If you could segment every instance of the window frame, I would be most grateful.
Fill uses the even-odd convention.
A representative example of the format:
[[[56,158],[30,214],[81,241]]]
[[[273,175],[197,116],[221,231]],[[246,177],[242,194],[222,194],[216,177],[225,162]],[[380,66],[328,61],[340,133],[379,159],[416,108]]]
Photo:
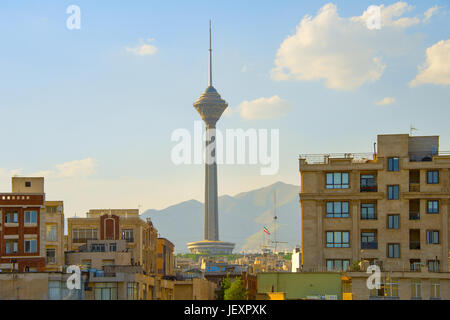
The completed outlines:
[[[440,239],[439,230],[427,230],[427,244],[434,245],[439,245],[440,243]],[[434,242],[436,233],[437,235],[437,242]],[[430,239],[430,234],[432,235]],[[431,243],[430,241],[431,238]]]
[[[395,230],[400,229],[400,215],[398,214],[388,214],[387,217],[387,229],[391,230]],[[397,218],[396,219],[396,228],[395,225],[395,219],[394,219],[392,228],[390,222],[390,218]]]
[[[387,258],[393,259],[397,259],[401,258],[401,250],[400,243],[388,243],[387,246]],[[390,252],[391,251],[390,248],[392,246],[394,248],[392,253],[394,254],[391,257]],[[395,256],[395,250],[396,246],[398,249],[398,256]]]
[[[326,239],[325,244],[326,244],[326,248],[350,248],[350,242],[351,244],[350,237],[350,231],[326,231],[325,235]],[[332,234],[332,241],[334,242],[328,242],[328,234]],[[344,234],[346,234],[348,239],[348,242],[344,242]],[[340,242],[335,240],[337,240],[337,235],[340,234]]]
[[[439,170],[428,170],[427,173],[427,184],[439,184]],[[436,173],[436,177],[435,175]],[[429,178],[431,177],[431,179]],[[431,182],[429,181],[431,180]],[[430,175],[431,173],[431,176]]]
[[[390,200],[399,200],[400,193],[400,189],[399,185],[388,185],[387,188],[387,199]],[[392,195],[391,194],[391,188],[393,188]],[[396,188],[396,193],[395,191]]]
[[[398,172],[399,170],[399,157],[388,157],[388,166],[387,171],[392,172]]]
[[[439,200],[427,200],[427,214],[439,214],[439,206],[440,208]],[[430,203],[433,203],[431,211],[430,210]],[[435,209],[434,203],[438,204],[437,205]]]
[[[361,203],[360,206],[360,219],[363,220],[377,220],[377,215],[376,204],[374,203]],[[367,210],[365,219],[363,216],[363,206],[367,206],[368,205],[372,205],[373,207],[373,218],[369,218],[369,214]],[[366,209],[368,209],[367,207]]]
[[[38,243],[37,239],[24,239],[24,253],[37,253],[38,251]],[[30,251],[33,249],[33,245],[32,247],[31,243],[35,243],[35,251]],[[27,250],[27,242],[30,243],[29,246],[29,250]]]
[[[27,210],[25,211],[24,212],[24,224],[37,224],[38,220],[38,211],[36,210]],[[32,214],[34,215],[29,215]],[[33,219],[34,218],[36,219]]]
[[[350,173],[345,171],[341,171],[343,172],[326,172],[325,177],[325,188],[328,189],[350,189]],[[335,180],[336,175],[339,175],[340,183],[336,183]],[[348,183],[344,184],[344,178],[343,180],[344,174],[347,178],[347,182]],[[331,177],[331,184],[328,183],[329,179],[328,180],[329,174]]]
[[[348,201],[327,201],[326,204],[326,215],[325,213],[326,218],[349,218],[350,214],[349,215],[350,210],[350,206]],[[338,204],[339,204],[340,209],[340,213],[335,212],[337,203]],[[347,212],[344,212],[344,203],[346,203],[347,208]],[[332,212],[329,212],[329,204],[331,204],[332,208]]]

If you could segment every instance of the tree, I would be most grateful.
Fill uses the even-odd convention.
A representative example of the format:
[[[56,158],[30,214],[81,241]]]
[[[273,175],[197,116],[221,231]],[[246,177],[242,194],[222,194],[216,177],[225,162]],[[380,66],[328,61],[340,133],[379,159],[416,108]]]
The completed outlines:
[[[247,290],[244,288],[242,279],[239,277],[235,279],[235,281],[230,284],[229,288],[225,289],[224,292],[224,300],[246,300],[247,298]],[[231,280],[227,277],[230,282]]]
[[[226,290],[230,288],[231,284],[231,280],[227,274],[227,277],[222,279],[222,281],[220,285],[220,288],[217,293],[217,299],[220,300],[224,300],[225,292]]]

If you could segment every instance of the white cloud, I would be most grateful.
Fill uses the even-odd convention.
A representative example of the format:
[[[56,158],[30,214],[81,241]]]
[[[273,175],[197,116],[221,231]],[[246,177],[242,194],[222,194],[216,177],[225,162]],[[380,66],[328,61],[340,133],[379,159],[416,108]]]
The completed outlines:
[[[416,77],[408,84],[412,87],[414,87],[424,83],[438,84],[443,85],[450,85],[450,39],[446,40],[442,40],[430,47],[426,51],[426,60],[423,66],[418,66],[418,73]]]
[[[339,90],[353,90],[366,83],[370,83],[380,79],[386,66],[382,59],[383,54],[398,54],[398,52],[407,52],[406,48],[411,44],[413,37],[405,34],[404,30],[408,27],[419,24],[421,19],[402,16],[414,8],[403,1],[389,6],[380,6],[381,18],[381,30],[369,30],[366,25],[369,12],[365,11],[361,16],[345,18],[339,16],[336,5],[330,3],[323,6],[315,17],[306,15],[297,26],[295,34],[288,37],[282,42],[276,55],[275,66],[272,70],[271,75],[273,80],[295,80],[310,81],[325,80],[327,88]]]
[[[426,23],[428,23],[431,18],[439,9],[440,8],[436,5],[437,6],[432,7],[425,11],[424,16],[423,22]]]
[[[144,40],[140,39],[140,45],[134,48],[126,47],[126,51],[135,55],[140,56],[154,55],[157,51],[157,47],[153,45],[146,43],[144,43]],[[150,42],[154,41],[154,38],[148,38],[147,41]]]
[[[34,176],[43,176],[47,178],[68,178],[85,177],[89,176],[94,173],[97,166],[97,160],[90,158],[86,158],[81,160],[76,160],[56,165],[56,170],[42,170],[31,175]]]
[[[397,100],[395,98],[391,97],[386,97],[381,100],[377,102],[374,103],[377,105],[388,105],[393,103]]]
[[[267,98],[264,97],[250,101],[243,101],[237,108],[239,112],[241,117],[245,119],[269,119],[281,117],[285,115],[290,111],[291,107],[290,103],[286,100],[282,99],[277,95]]]

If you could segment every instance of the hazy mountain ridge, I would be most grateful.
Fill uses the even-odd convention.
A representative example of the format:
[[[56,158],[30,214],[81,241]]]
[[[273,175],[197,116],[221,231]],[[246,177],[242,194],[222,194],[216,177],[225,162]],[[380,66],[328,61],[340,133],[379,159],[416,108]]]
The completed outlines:
[[[254,251],[259,249],[264,237],[263,228],[268,225],[273,237],[273,222],[274,193],[276,189],[276,196],[278,223],[277,240],[289,242],[285,244],[278,244],[279,248],[291,248],[300,243],[300,212],[299,197],[300,187],[293,185],[278,182],[271,185],[232,196],[226,195],[219,197],[218,201],[219,211],[219,230],[220,240],[229,241],[236,243],[235,253],[242,250],[249,251]],[[144,218],[150,217],[161,235],[174,243],[176,252],[187,252],[186,242],[203,240],[203,203],[196,200],[188,200],[161,210],[149,209],[140,216]]]

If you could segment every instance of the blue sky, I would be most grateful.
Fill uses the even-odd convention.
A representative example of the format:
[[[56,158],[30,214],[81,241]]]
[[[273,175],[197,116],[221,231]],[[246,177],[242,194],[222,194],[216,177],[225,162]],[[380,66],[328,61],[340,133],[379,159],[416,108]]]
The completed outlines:
[[[45,175],[47,198],[65,200],[66,215],[81,214],[92,208],[161,208],[192,198],[203,200],[203,165],[174,165],[169,157],[172,147],[171,134],[177,127],[192,130],[194,121],[200,119],[192,104],[207,86],[208,36],[208,20],[213,19],[213,57],[214,85],[233,111],[219,121],[218,128],[271,128],[280,130],[280,170],[276,176],[260,176],[259,166],[223,165],[219,167],[219,193],[232,195],[278,181],[299,184],[298,153],[351,152],[370,152],[378,133],[408,133],[410,125],[418,128],[417,135],[440,135],[441,150],[450,150],[449,109],[449,56],[448,45],[450,25],[448,1],[410,1],[406,3],[362,1],[333,1],[334,7],[319,1],[70,1],[11,1],[0,5],[0,32],[2,43],[0,54],[0,102],[3,155],[0,165],[0,189],[8,192],[11,174]],[[369,6],[382,4],[382,28],[369,33],[349,18],[362,16]],[[66,29],[68,5],[78,5],[81,10],[81,30]],[[242,115],[243,101],[269,113],[264,119]],[[125,48],[139,49],[143,44],[157,48],[155,53],[137,56]],[[287,80],[274,77],[277,56],[282,67],[289,70]],[[289,111],[277,114],[284,107],[265,101],[276,95]],[[312,18],[297,29],[306,14]],[[410,84],[417,76],[419,80],[414,87]],[[378,105],[385,98],[392,103]],[[338,63],[327,66],[330,60]]]

